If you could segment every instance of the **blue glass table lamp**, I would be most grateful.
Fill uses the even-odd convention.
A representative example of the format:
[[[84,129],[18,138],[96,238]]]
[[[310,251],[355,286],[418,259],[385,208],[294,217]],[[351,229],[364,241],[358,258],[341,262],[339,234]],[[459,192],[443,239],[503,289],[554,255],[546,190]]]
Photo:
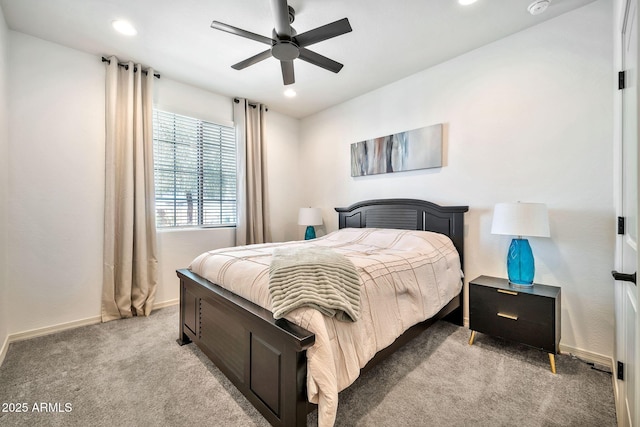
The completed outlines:
[[[298,221],[299,225],[307,226],[305,234],[305,240],[315,239],[316,235],[314,226],[322,224],[322,212],[320,208],[300,208],[299,212]]]
[[[519,286],[532,286],[535,274],[535,267],[533,254],[528,240],[522,236],[539,237],[550,237],[547,205],[540,203],[518,203],[500,203],[495,205],[491,233],[495,234],[517,236],[512,239],[507,256],[507,272],[510,283]]]

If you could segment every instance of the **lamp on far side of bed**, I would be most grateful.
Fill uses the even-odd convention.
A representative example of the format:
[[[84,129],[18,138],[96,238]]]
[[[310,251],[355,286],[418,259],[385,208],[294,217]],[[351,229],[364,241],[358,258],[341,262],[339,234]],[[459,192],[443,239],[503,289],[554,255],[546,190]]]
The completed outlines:
[[[507,270],[510,283],[519,286],[532,286],[535,273],[534,259],[530,244],[523,236],[538,237],[550,237],[550,233],[547,208],[545,204],[539,203],[518,203],[499,203],[495,205],[491,233],[494,234],[518,236],[512,239],[507,256]]]
[[[315,239],[316,237],[314,226],[322,224],[322,212],[320,208],[300,208],[299,212],[298,221],[299,225],[307,226],[305,234],[305,240]]]

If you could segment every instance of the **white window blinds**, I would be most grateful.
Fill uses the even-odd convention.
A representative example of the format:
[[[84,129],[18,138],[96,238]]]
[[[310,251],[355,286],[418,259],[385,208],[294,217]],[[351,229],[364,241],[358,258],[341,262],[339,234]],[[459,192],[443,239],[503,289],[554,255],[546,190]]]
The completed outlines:
[[[156,205],[156,223],[158,228],[236,225],[236,152],[235,131],[233,127],[223,126],[189,117],[154,109],[153,120],[154,170]]]

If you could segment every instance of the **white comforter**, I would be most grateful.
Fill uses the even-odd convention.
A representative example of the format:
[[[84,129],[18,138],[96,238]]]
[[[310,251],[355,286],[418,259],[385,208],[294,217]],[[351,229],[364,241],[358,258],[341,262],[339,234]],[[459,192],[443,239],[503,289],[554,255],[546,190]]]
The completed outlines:
[[[432,232],[382,229],[347,229],[340,230],[314,240],[244,246],[206,252],[195,259],[189,267],[193,272],[267,309],[272,307],[268,288],[271,254],[275,247],[313,245],[329,247],[347,257],[354,263],[361,277],[361,318],[356,322],[342,322],[325,316],[312,308],[298,308],[285,317],[315,334],[315,343],[307,352],[307,388],[309,401],[318,404],[319,427],[334,425],[338,402],[338,393],[356,380],[362,367],[380,350],[388,346],[409,327],[434,315],[461,291],[462,273],[458,254],[451,240],[446,236]]]

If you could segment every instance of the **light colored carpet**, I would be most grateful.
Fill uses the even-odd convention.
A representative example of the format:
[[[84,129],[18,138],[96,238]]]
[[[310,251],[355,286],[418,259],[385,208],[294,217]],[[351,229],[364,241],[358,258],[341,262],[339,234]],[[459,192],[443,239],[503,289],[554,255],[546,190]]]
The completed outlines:
[[[11,344],[0,372],[0,426],[269,426],[264,419],[193,344],[181,347],[176,343],[178,316],[177,306],[155,311],[149,318],[136,318],[85,327]],[[467,344],[470,331],[445,322],[439,322],[361,378],[341,394],[337,426],[616,426],[611,376],[567,355],[556,356],[558,375],[550,373],[547,355],[540,351],[479,334],[473,347]],[[309,426],[318,425],[314,411],[308,418]],[[27,412],[15,412],[17,403]],[[47,412],[34,411],[38,409],[47,408]]]

